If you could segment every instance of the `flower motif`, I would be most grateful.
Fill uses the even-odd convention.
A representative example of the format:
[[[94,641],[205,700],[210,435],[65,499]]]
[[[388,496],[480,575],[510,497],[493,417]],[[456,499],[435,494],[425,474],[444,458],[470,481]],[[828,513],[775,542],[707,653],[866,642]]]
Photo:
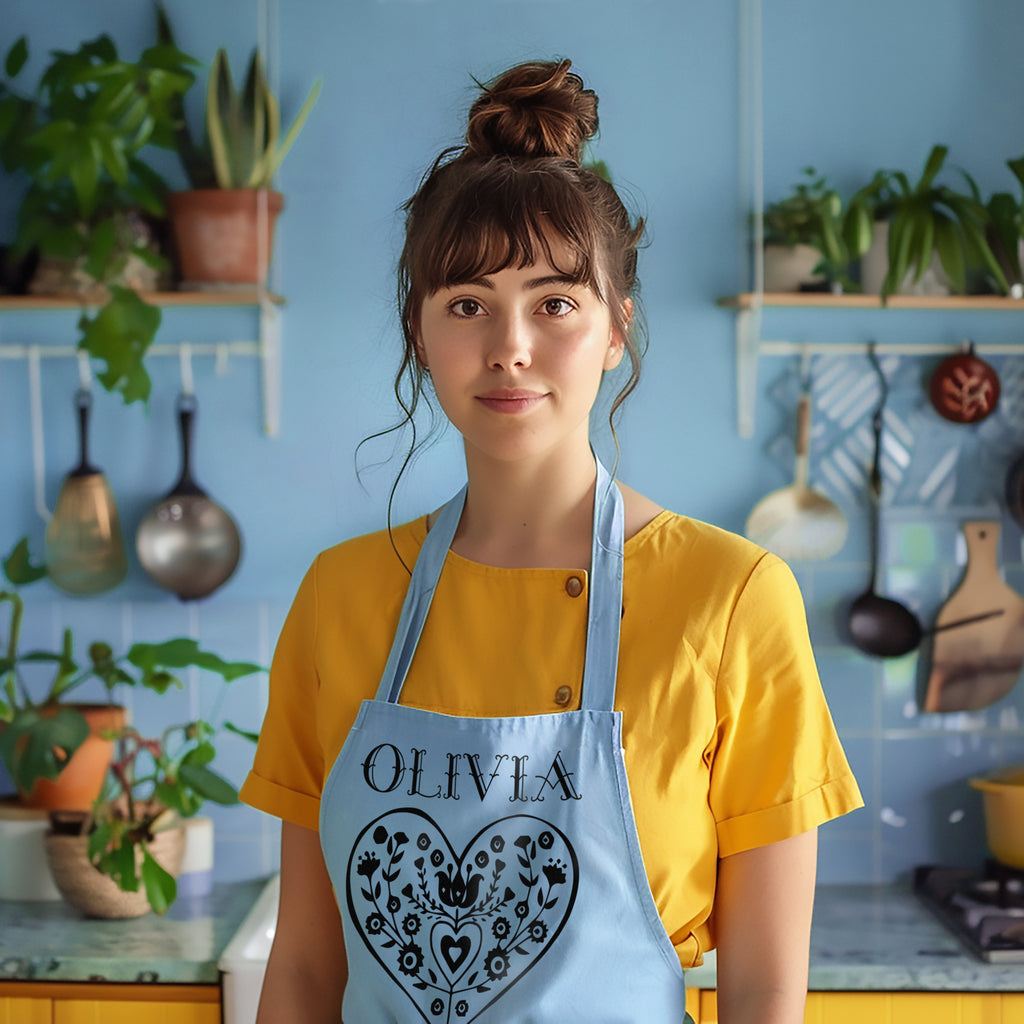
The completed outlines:
[[[499,945],[490,950],[486,956],[484,963],[484,967],[490,980],[495,981],[502,979],[507,975],[510,964],[507,952]]]
[[[516,916],[521,919],[526,917],[528,915],[529,911],[528,903],[524,900],[517,903],[514,909]]]
[[[380,862],[376,855],[370,852],[366,852],[360,858],[357,867],[357,873],[369,879],[380,866]]]
[[[531,840],[528,835],[523,835],[514,840],[514,846],[515,846],[521,849],[525,852],[530,844]]]
[[[547,936],[548,930],[547,926],[543,921],[535,920],[529,925],[528,930],[529,937],[536,943],[542,943]]]
[[[409,976],[413,976],[417,975],[423,963],[423,954],[421,949],[415,942],[408,942],[400,948],[398,959],[398,965],[401,972]]]
[[[408,914],[404,919],[402,927],[406,934],[411,935],[415,935],[420,929],[421,924],[419,916],[415,914]]]
[[[449,864],[447,873],[441,872],[436,873],[438,884],[438,895],[441,902],[447,906],[467,909],[473,906],[476,902],[483,876],[479,874],[471,873],[468,878],[464,878],[461,872]]]
[[[376,935],[380,933],[386,922],[382,915],[378,912],[374,912],[367,917],[365,921],[365,927],[368,934]]]
[[[486,867],[489,862],[489,858],[486,852],[481,850],[476,855],[474,859],[477,867],[482,868]]]
[[[511,930],[510,922],[504,917],[500,917],[492,924],[492,932],[496,939],[501,939],[507,938]]]
[[[426,833],[421,833],[417,840],[417,846],[422,850],[428,849],[430,845],[430,840]]]
[[[439,998],[435,998],[432,1002],[430,1007],[431,1011],[434,1015],[440,1015],[444,1010],[444,1004],[443,1000]]]
[[[396,845],[403,845],[409,841],[408,836],[404,832],[400,831],[394,834],[394,838]]]
[[[387,840],[388,836],[387,829],[382,825],[378,825],[374,832],[373,837],[374,841],[379,845],[384,844]]]
[[[550,860],[542,869],[548,882],[552,886],[564,883],[566,878],[561,860]]]
[[[455,1010],[456,1016],[461,1017],[465,1017],[469,1010],[468,1004],[465,1000],[461,1000],[456,1003]]]
[[[394,914],[401,908],[401,901],[397,896],[393,895],[388,897],[387,908],[388,912]]]
[[[545,849],[549,849],[553,846],[554,838],[550,831],[544,831],[538,838],[538,843],[541,848]]]
[[[491,840],[490,845],[492,852],[499,853],[503,850],[505,843],[503,838],[499,835],[495,835]]]
[[[436,849],[431,852],[430,858],[432,866],[439,867],[442,863],[444,858],[440,849]]]

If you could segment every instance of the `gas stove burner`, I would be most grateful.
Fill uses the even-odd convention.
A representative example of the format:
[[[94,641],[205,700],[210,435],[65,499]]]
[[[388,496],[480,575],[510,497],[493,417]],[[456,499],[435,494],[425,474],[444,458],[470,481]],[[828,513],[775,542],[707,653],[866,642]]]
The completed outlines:
[[[977,956],[986,961],[1008,963],[1024,963],[1024,873],[989,860],[981,869],[923,866],[914,870],[914,889],[919,898],[958,939]]]

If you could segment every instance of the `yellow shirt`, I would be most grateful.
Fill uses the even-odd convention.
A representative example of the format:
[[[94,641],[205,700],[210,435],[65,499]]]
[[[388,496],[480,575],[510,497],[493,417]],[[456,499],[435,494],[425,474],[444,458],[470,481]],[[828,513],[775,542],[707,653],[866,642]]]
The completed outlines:
[[[625,760],[642,852],[656,906],[684,967],[695,965],[714,941],[710,925],[718,858],[798,834],[863,804],[820,689],[798,586],[785,563],[744,539],[712,526],[665,511],[625,543],[622,623],[615,708],[622,712]],[[304,578],[281,633],[272,664],[269,702],[254,763],[240,794],[245,802],[301,826],[317,829],[321,789],[363,699],[375,696],[410,579],[384,531],[352,539],[320,554]],[[574,570],[495,568],[449,553],[402,695],[402,703],[451,715],[495,717],[557,712],[578,706],[586,631],[588,574]],[[393,530],[395,547],[411,568],[427,531],[423,518]]]

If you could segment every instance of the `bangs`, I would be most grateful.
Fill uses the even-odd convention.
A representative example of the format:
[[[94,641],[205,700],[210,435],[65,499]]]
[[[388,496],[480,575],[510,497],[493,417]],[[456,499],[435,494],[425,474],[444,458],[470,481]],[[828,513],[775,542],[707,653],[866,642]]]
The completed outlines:
[[[509,268],[525,269],[542,259],[577,284],[589,287],[604,301],[597,268],[600,233],[590,205],[580,197],[578,180],[571,180],[563,161],[535,161],[528,169],[504,160],[484,163],[480,173],[458,181],[459,186],[432,207],[436,222],[419,236],[424,241],[412,255],[412,273],[424,296]]]

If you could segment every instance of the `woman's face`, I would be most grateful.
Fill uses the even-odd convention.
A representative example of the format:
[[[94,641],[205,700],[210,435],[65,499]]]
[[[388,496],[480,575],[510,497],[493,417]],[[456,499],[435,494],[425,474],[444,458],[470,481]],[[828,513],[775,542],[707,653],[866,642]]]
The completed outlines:
[[[446,287],[423,300],[416,340],[418,356],[428,369],[442,409],[463,436],[468,449],[501,460],[517,460],[550,454],[565,444],[589,451],[589,417],[604,371],[615,368],[623,356],[623,343],[607,307],[589,287],[574,282],[543,258],[524,269],[511,267],[481,278]],[[563,265],[571,265],[562,245],[551,244],[552,258]]]

